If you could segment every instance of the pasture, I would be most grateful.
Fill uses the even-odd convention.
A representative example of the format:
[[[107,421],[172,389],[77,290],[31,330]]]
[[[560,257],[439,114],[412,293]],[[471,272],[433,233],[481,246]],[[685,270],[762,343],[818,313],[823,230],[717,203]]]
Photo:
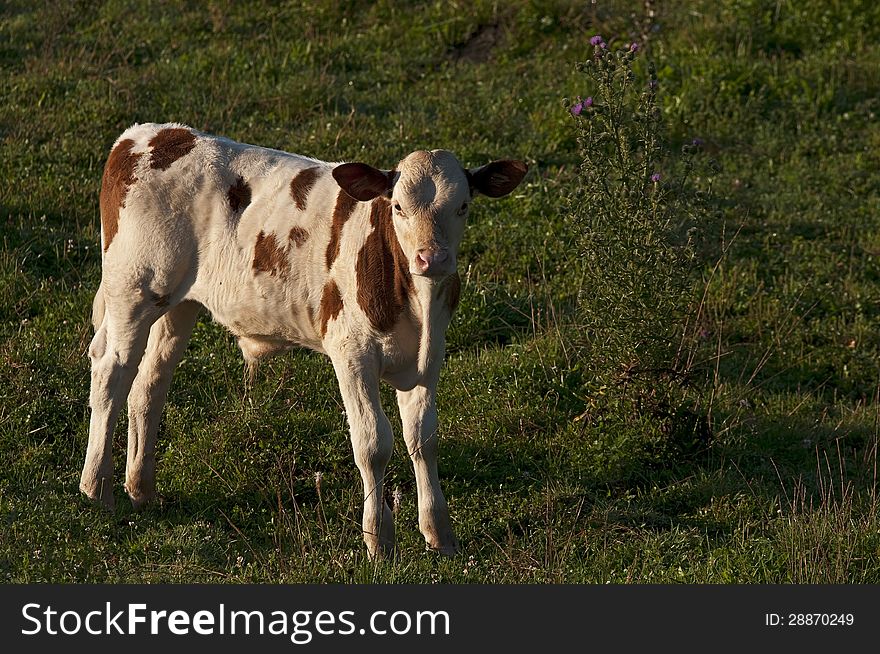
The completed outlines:
[[[29,2],[12,0],[0,11],[0,582],[666,583],[880,583],[877,453],[880,414],[880,6],[868,0],[611,2],[342,2]],[[235,339],[203,313],[172,384],[158,441],[158,503],[136,513],[122,496],[113,515],[92,506],[77,490],[88,433],[90,309],[100,278],[98,195],[103,164],[116,137],[133,122],[176,121],[242,141],[329,160],[360,160],[386,169],[418,148],[446,148],[471,167],[499,158],[524,159],[531,169],[513,196],[475,204],[458,258],[463,294],[450,328],[438,399],[441,478],[462,552],[448,559],[426,551],[417,527],[414,478],[389,387],[382,396],[397,437],[385,484],[397,516],[397,554],[384,562],[369,561],[361,537],[362,494],[336,380],[328,359],[302,349],[264,362],[249,387]],[[636,74],[655,63],[670,171],[683,145],[700,139],[702,160],[712,172],[690,178],[709,208],[692,290],[700,309],[691,358],[698,364],[691,391],[698,418],[686,434],[658,411],[639,411],[637,399],[593,411],[584,349],[574,347],[582,275],[576,223],[568,219],[580,161],[571,99],[592,93],[575,64],[590,57],[595,33],[615,47],[637,40]],[[115,434],[116,480],[124,477],[125,415]]]

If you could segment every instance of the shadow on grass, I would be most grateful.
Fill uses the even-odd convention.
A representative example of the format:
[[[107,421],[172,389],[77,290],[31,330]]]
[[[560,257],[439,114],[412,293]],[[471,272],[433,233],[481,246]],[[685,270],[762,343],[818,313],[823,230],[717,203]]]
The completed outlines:
[[[496,284],[474,284],[466,288],[447,333],[447,353],[452,354],[489,345],[504,345],[513,341],[515,337],[532,331],[532,300],[527,296],[511,294],[505,286]]]

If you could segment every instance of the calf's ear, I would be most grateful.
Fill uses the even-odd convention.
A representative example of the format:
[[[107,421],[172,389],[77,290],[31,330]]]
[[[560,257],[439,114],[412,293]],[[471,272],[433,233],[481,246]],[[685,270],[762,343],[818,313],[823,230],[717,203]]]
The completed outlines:
[[[369,201],[383,194],[388,193],[391,189],[393,178],[393,171],[383,171],[363,163],[344,163],[335,167],[332,172],[334,178],[342,189],[353,198],[360,201]]]
[[[522,180],[528,170],[527,163],[517,160],[498,160],[477,168],[469,169],[468,174],[472,190],[494,198],[501,197],[508,194],[516,188]]]

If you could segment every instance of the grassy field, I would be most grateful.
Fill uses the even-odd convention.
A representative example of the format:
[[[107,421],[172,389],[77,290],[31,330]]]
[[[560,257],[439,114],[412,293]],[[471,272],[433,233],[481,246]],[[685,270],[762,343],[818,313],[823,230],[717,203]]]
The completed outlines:
[[[0,8],[0,434],[0,582],[587,582],[795,582],[880,583],[877,449],[880,421],[880,4],[867,0],[785,0],[663,1],[647,16],[644,2],[485,1],[416,3],[337,1],[307,3],[159,2],[12,2]],[[360,485],[332,367],[320,355],[298,351],[262,366],[253,388],[245,390],[243,363],[231,336],[203,316],[174,380],[160,433],[158,504],[137,514],[123,501],[113,516],[91,506],[77,490],[88,430],[90,303],[100,278],[98,196],[102,165],[117,134],[134,122],[177,121],[240,140],[328,159],[357,159],[388,167],[414,148],[447,147],[472,167],[497,157],[524,158],[532,168],[514,198],[477,203],[460,255],[464,297],[449,333],[449,354],[440,389],[441,476],[463,551],[449,560],[427,553],[416,527],[415,484],[403,443],[398,438],[387,485],[400,491],[397,558],[376,564],[368,560],[360,536]],[[651,412],[590,419],[578,351],[570,346],[579,289],[578,258],[567,201],[577,183],[579,155],[566,99],[591,94],[574,63],[589,56],[594,33],[620,45],[634,39],[642,43],[636,71],[655,61],[671,153],[696,137],[717,165],[711,180],[698,178],[718,219],[701,226],[706,246],[694,292],[703,300],[696,357],[708,379],[701,408],[710,426],[701,447],[679,447]],[[120,426],[116,440],[117,480],[122,478],[125,433]],[[390,389],[385,404],[399,434]]]

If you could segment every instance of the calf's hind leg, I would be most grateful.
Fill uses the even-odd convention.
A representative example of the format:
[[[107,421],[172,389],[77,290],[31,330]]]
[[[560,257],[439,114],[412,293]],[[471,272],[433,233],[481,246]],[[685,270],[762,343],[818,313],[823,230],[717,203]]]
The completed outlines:
[[[125,489],[136,509],[155,498],[155,452],[158,429],[164,405],[174,370],[184,353],[201,307],[197,302],[187,301],[175,306],[155,322],[151,327],[145,352],[128,396],[129,420]]]
[[[112,510],[115,505],[112,486],[113,471],[112,450],[112,436],[119,413],[132,384],[145,349],[151,323],[155,320],[155,315],[145,315],[135,307],[108,303],[99,326],[89,348],[91,363],[91,380],[90,401],[91,413],[88,445],[79,488],[83,493]]]

